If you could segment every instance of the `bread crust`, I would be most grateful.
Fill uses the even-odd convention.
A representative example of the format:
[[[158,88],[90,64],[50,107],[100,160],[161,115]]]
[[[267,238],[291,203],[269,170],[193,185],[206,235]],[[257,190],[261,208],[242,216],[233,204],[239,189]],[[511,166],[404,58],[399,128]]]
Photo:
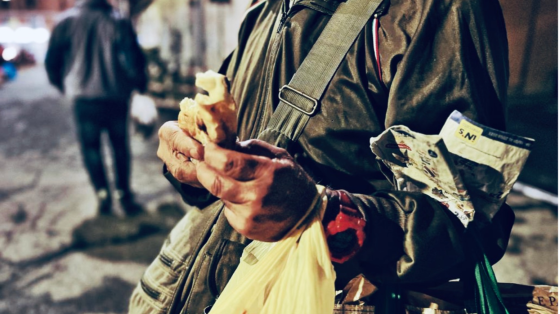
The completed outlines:
[[[184,98],[180,103],[180,111],[178,117],[178,125],[191,136],[204,145],[211,141],[223,147],[230,148],[234,146],[237,138],[237,106],[229,92],[227,78],[223,75],[210,71],[196,74],[195,85],[209,93],[206,95],[198,93],[194,99],[188,98]]]

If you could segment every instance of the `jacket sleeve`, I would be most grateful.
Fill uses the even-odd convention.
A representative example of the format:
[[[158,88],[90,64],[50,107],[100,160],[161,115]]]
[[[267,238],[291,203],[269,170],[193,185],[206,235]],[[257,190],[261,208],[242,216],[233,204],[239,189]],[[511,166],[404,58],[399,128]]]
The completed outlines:
[[[148,81],[147,68],[147,64],[146,57],[137,39],[138,37],[130,20],[128,19],[120,19],[118,24],[119,32],[121,32],[119,38],[121,47],[126,53],[126,71],[131,71],[130,76],[134,84],[134,88],[141,93],[146,93]]]
[[[55,26],[51,35],[48,46],[45,62],[45,66],[48,77],[50,83],[62,92],[64,92],[64,88],[63,83],[66,64],[65,65],[66,54],[70,48],[69,38],[67,32],[69,20],[63,20]]]
[[[507,85],[509,76],[508,59],[508,48],[505,25],[498,0],[427,0],[420,5],[417,1],[394,1],[394,6],[389,8],[387,15],[380,17],[379,41],[382,69],[383,81],[388,90],[388,104],[385,120],[385,127],[402,124],[424,134],[437,134],[451,112],[457,110],[476,121],[497,129],[505,130]]]
[[[200,188],[193,187],[189,185],[179,182],[167,169],[165,165],[163,167],[163,175],[171,184],[180,195],[183,201],[188,205],[203,208],[217,200],[217,198],[204,189]]]
[[[353,200],[366,216],[366,242],[353,262],[343,268],[356,267],[373,282],[398,282],[412,284],[418,283],[441,282],[460,277],[465,268],[468,254],[465,230],[459,220],[444,207],[432,198],[418,193],[390,191],[378,191],[373,196],[353,195]],[[479,232],[484,240],[483,246],[492,264],[496,262],[504,255],[514,218],[513,212],[509,206],[504,205],[492,220],[481,225]]]
[[[386,128],[395,125],[406,125],[415,131],[427,134],[437,134],[452,111],[456,109],[474,120],[498,129],[505,129],[505,104],[508,76],[508,54],[505,28],[499,3],[494,0],[455,0],[429,1],[392,1],[387,13],[380,18],[379,45],[383,83],[387,92]],[[450,212],[436,201],[425,195],[417,193],[386,190],[367,195],[352,194],[353,200],[366,218],[366,240],[359,254],[344,265],[335,265],[338,277],[347,279],[361,272],[374,282],[390,282],[413,283],[440,282],[460,277],[468,257],[464,228]],[[484,238],[483,246],[492,263],[497,262],[505,252],[514,218],[513,210],[505,204],[491,222],[477,223]]]

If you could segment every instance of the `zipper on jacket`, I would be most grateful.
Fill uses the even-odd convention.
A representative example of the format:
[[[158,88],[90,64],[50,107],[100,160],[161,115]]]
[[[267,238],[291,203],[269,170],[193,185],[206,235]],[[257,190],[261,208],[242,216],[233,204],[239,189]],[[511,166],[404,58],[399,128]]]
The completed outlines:
[[[276,32],[278,35],[282,29],[287,18],[290,7],[290,0],[283,0],[282,11],[281,18]]]
[[[192,288],[190,287],[186,287],[184,282],[187,278],[190,273],[196,265],[196,256],[191,256],[186,259],[183,265],[181,274],[180,274],[177,282],[177,286],[174,290],[169,306],[165,312],[167,314],[185,313],[183,308],[184,304],[176,304],[178,296],[180,298],[185,291],[183,290]],[[193,251],[200,253],[203,247],[209,239],[213,231],[213,227],[209,227],[215,225],[219,216],[222,208],[223,210],[223,204],[211,215],[210,224],[205,224],[203,230],[208,230],[207,234],[203,237],[200,238],[196,244],[196,250]],[[216,210],[213,208],[207,208],[210,210]],[[188,291],[189,294],[192,291]]]
[[[287,13],[285,12],[283,12],[281,16],[281,17],[278,28],[277,29],[276,33],[279,34],[282,29],[287,18]]]
[[[379,24],[379,17],[378,13],[375,13],[374,16],[372,34],[373,32],[374,49],[374,53],[376,61],[378,73],[378,78],[381,83],[382,81],[382,77],[381,64],[379,48],[379,38],[378,34]]]
[[[182,293],[182,288],[181,290],[180,287],[185,279],[189,272],[190,267],[186,266],[183,270],[179,277],[177,281],[178,285],[174,290],[173,293],[169,306],[165,313],[168,314],[173,314],[172,311],[175,310],[175,303],[178,296],[179,298],[179,289]],[[174,313],[182,312],[182,307],[178,307],[179,311]]]
[[[257,138],[259,134],[263,131],[261,128],[263,123],[264,117],[268,110],[268,105],[273,106],[268,101],[270,94],[270,86],[272,78],[272,68],[274,67],[276,59],[278,55],[280,45],[281,37],[281,32],[289,15],[290,11],[289,4],[290,0],[283,0],[282,11],[276,32],[270,49],[271,53],[268,56],[265,73],[265,88],[264,97],[261,101],[262,104],[259,109],[257,114],[258,119],[251,133],[251,138]]]
[[[218,285],[216,281],[216,272],[218,264],[223,254],[224,249],[226,246],[228,241],[226,239],[222,239],[218,246],[217,250],[215,252],[214,256],[211,256],[211,259],[208,272],[207,282],[208,288],[213,297],[217,300],[219,296]]]

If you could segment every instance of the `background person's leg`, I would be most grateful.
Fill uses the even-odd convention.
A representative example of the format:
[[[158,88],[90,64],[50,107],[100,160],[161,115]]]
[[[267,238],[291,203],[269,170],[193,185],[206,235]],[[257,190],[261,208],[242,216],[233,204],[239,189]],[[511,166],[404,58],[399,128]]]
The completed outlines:
[[[109,186],[105,171],[101,148],[101,135],[102,129],[99,120],[100,118],[99,109],[96,103],[90,100],[75,100],[75,108],[76,126],[84,165],[87,171],[92,184],[96,192],[98,203],[98,209],[100,214],[109,214],[111,211],[111,202]]]
[[[130,192],[130,151],[128,135],[128,124],[126,102],[125,104],[111,100],[110,105],[111,108],[107,110],[107,114],[105,122],[113,152],[115,163],[115,184],[117,189],[126,192]],[[109,105],[108,101],[105,105]]]
[[[141,207],[135,203],[134,198],[130,184],[131,166],[131,158],[128,128],[128,102],[111,101],[111,106],[110,115],[107,115],[106,124],[113,152],[115,163],[115,183],[117,190],[116,195],[127,214],[136,214],[141,211]]]

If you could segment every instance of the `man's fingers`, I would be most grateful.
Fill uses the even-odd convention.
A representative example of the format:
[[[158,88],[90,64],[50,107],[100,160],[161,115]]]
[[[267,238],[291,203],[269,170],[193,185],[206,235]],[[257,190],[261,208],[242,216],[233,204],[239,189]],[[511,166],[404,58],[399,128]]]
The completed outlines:
[[[174,153],[174,157],[178,160],[182,162],[188,162],[190,161],[190,157],[188,157],[182,153],[178,151],[175,151]]]
[[[200,185],[196,184],[197,180],[197,176],[195,170],[196,166],[193,163],[189,162],[185,162],[179,167],[175,167],[174,169],[170,169],[171,173],[177,180],[181,182],[199,186]]]
[[[256,199],[256,189],[252,187],[251,183],[242,182],[238,181],[217,171],[210,166],[205,162],[201,162],[196,165],[197,178],[201,185],[209,191],[213,195],[225,201],[237,204],[241,204],[250,202]]]
[[[203,159],[204,152],[204,148],[201,143],[197,141],[193,138],[187,135],[186,132],[181,129],[176,121],[168,121],[160,127],[158,134],[160,141],[168,143],[169,148],[173,153],[178,152],[186,156],[187,157],[199,160]]]
[[[260,176],[265,172],[270,170],[270,166],[271,160],[266,157],[251,155],[236,151],[225,149],[211,143],[208,143],[205,148],[205,163],[216,171],[237,181],[249,181]]]

